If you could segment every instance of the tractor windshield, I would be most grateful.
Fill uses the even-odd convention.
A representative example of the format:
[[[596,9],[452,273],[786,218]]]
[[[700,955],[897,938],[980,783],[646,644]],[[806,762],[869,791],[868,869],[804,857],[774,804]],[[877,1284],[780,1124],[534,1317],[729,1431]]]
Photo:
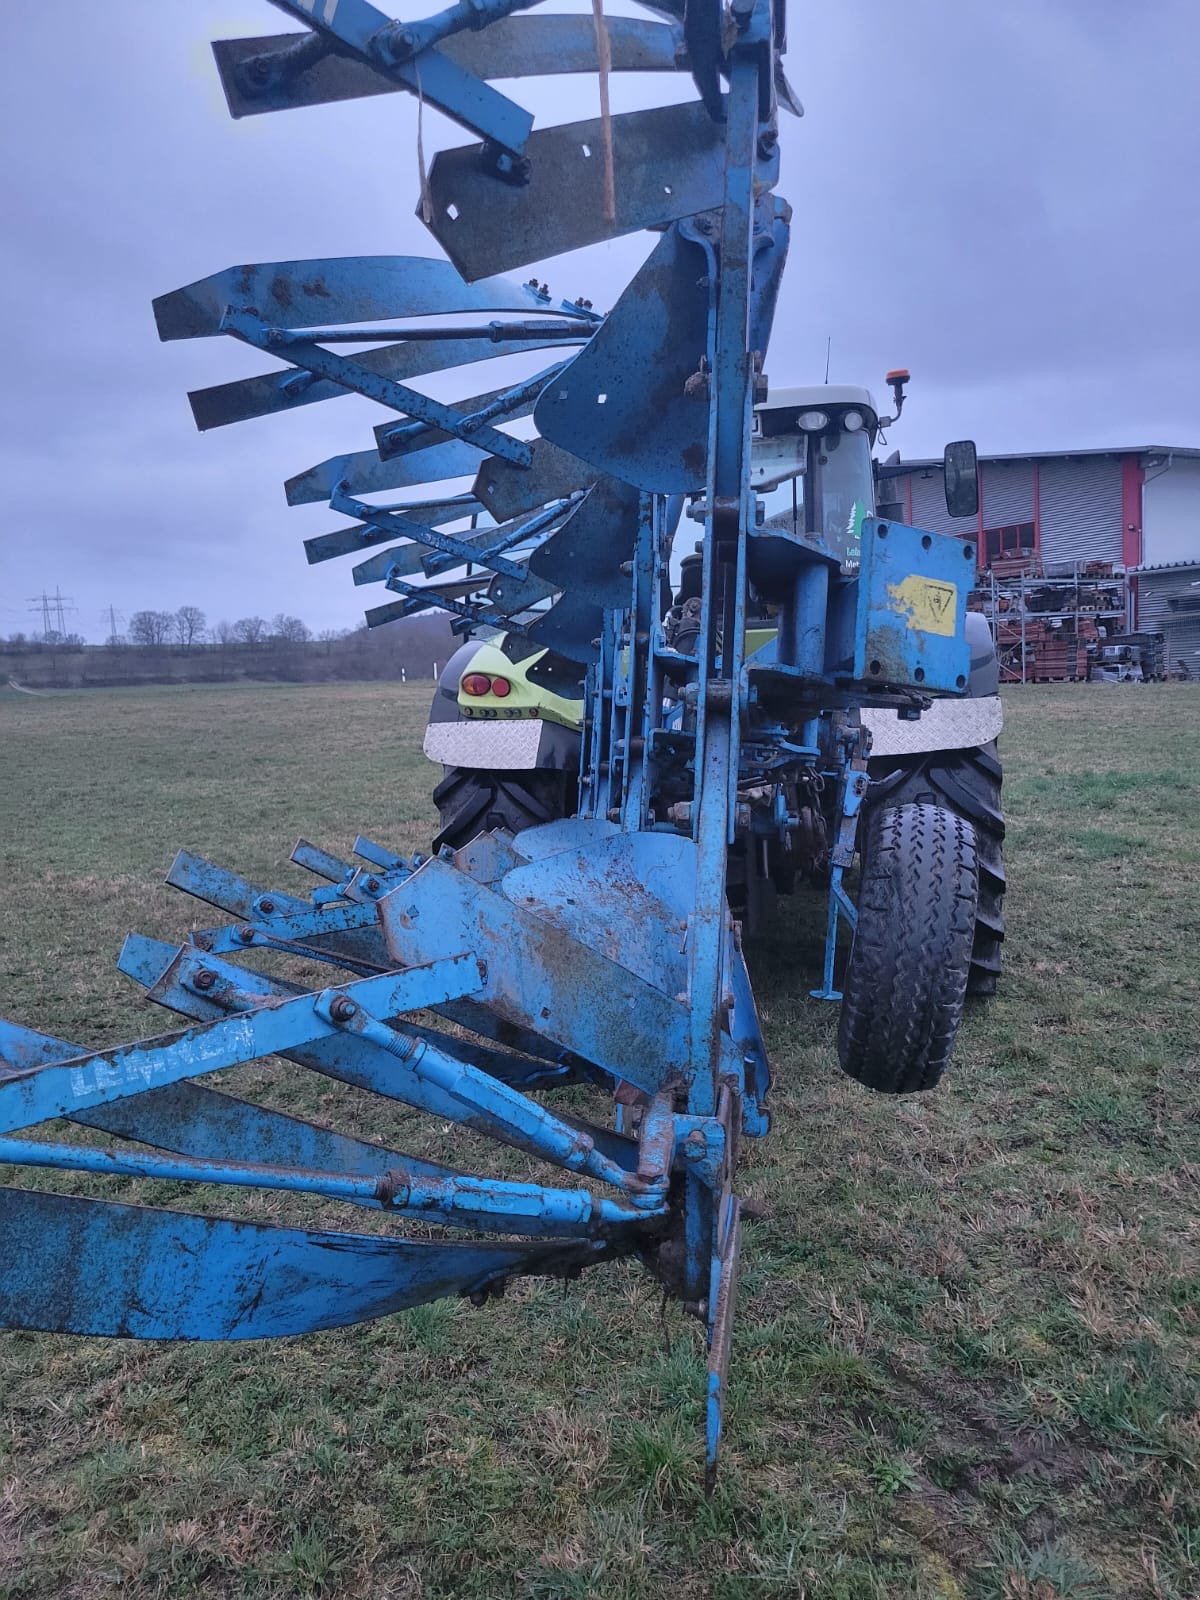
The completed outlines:
[[[757,480],[765,486],[758,491],[765,508],[764,527],[800,535],[815,535],[841,556],[843,570],[856,571],[859,562],[861,519],[873,512],[873,482],[870,443],[865,430],[846,432],[838,427],[819,437],[799,435],[776,436],[755,446]],[[785,441],[794,448],[796,465],[788,476],[783,474],[786,464],[775,459]],[[812,513],[806,507],[811,499]]]

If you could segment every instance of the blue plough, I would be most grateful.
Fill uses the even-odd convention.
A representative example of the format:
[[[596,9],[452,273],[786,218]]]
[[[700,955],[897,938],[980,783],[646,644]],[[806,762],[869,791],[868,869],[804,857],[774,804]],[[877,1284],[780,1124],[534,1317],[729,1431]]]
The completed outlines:
[[[350,555],[356,583],[381,583],[392,598],[367,613],[376,626],[430,604],[425,580],[474,562],[497,576],[484,600],[450,584],[436,596],[463,629],[487,622],[549,646],[588,678],[578,816],[514,836],[496,832],[422,862],[360,838],[349,861],[302,842],[292,858],[321,881],[307,898],[261,888],[196,856],[180,854],[167,880],[224,918],[179,947],[131,935],[119,967],[186,1023],[184,1030],[104,1052],[0,1022],[0,1158],[6,1165],[200,1185],[290,1191],[385,1211],[401,1225],[389,1232],[315,1231],[213,1215],[18,1186],[0,1189],[7,1252],[0,1276],[0,1323],[9,1327],[160,1339],[252,1339],[348,1324],[451,1294],[483,1304],[516,1275],[562,1276],[633,1254],[704,1322],[709,1350],[708,1479],[717,1466],[741,1233],[734,1176],[739,1138],[765,1132],[770,1072],[725,883],[744,786],[817,758],[817,714],[835,708],[851,849],[864,752],[852,687],[909,644],[885,637],[872,595],[888,583],[886,525],[865,524],[861,574],[848,583],[822,544],[756,527],[749,441],[788,235],[789,207],[776,196],[779,106],[798,111],[781,69],[781,0],[663,0],[654,19],[521,15],[531,0],[463,0],[424,20],[398,23],[364,0],[275,0],[305,31],[216,44],[216,63],[234,117],[401,91],[417,94],[468,131],[474,143],[439,153],[421,179],[420,215],[449,260],[383,256],[235,266],[156,300],[163,340],[227,334],[285,365],[190,397],[201,430],[359,393],[392,412],[368,450],[323,461],[287,482],[289,503],[325,502],[348,522],[306,543],[310,563]],[[524,1153],[563,1181],[521,1181],[459,1171],[253,1103],[196,1080],[270,1056]],[[608,315],[502,274],[643,228],[659,238]],[[702,609],[694,654],[667,647],[659,604],[682,502],[690,497],[703,537]],[[600,74],[602,117],[545,129],[489,81],[567,72]],[[451,405],[412,386],[428,375],[483,360],[535,355],[543,370]],[[609,115],[608,73],[684,71],[695,81],[695,101]],[[748,590],[766,574],[794,618],[768,655],[745,656]],[[238,962],[263,951],[329,967],[330,985],[313,991]],[[616,1115],[604,1126],[561,1108],[551,1091],[583,1082],[613,1094]],[[930,689],[962,687],[963,649],[947,638],[943,657],[924,659]],[[59,1117],[83,1131],[52,1137],[36,1126]]]

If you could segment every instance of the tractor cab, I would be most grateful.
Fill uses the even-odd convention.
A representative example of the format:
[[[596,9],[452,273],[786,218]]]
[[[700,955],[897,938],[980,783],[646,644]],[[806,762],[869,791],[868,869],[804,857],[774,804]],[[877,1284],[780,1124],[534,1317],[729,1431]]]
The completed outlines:
[[[751,481],[760,502],[760,530],[779,532],[821,543],[840,557],[843,574],[852,575],[860,568],[862,518],[878,514],[898,521],[898,508],[876,504],[877,469],[872,453],[884,430],[900,417],[910,376],[905,368],[888,372],[886,380],[892,391],[893,415],[882,417],[869,389],[851,385],[819,385],[771,391],[766,401],[755,407]],[[955,517],[975,515],[978,504],[977,468],[974,445],[968,440],[946,446],[943,470],[948,514]]]
[[[882,423],[874,400],[868,389],[847,385],[783,388],[755,408],[751,482],[761,502],[761,527],[821,542],[841,557],[843,572],[854,573],[859,565],[861,520],[875,512],[873,447]]]

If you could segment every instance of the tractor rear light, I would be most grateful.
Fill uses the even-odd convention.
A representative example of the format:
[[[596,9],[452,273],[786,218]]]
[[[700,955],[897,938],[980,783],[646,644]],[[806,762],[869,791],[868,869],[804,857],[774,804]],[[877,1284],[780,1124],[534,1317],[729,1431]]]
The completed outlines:
[[[496,677],[491,680],[491,691],[496,697],[503,698],[508,696],[511,691],[511,685],[510,681],[503,677]]]
[[[491,691],[492,681],[488,675],[480,673],[468,673],[462,678],[460,687],[466,695],[476,697],[486,695]]]

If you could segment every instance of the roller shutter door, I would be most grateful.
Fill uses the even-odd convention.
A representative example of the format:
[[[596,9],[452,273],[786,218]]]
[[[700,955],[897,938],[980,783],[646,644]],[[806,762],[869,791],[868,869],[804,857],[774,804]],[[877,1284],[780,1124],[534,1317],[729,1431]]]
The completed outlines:
[[[1121,496],[1121,459],[1115,455],[1073,460],[1052,460],[1041,463],[1040,494],[1041,555],[1045,563],[1103,560],[1120,564],[1122,555]]]
[[[1200,575],[1200,568],[1169,574],[1141,574],[1138,579],[1138,629],[1144,632],[1164,634],[1164,649],[1168,670],[1175,671],[1182,657],[1195,677],[1200,678],[1200,610],[1179,610],[1172,607],[1170,601],[1172,597],[1189,599],[1197,592],[1191,588],[1191,581]]]
[[[920,469],[911,473],[912,497],[912,525],[933,532],[953,534],[961,536],[974,535],[978,527],[973,518],[953,518],[949,516],[945,504],[942,472],[940,466],[927,469],[928,476]]]
[[[1165,652],[1168,672],[1174,672],[1182,659],[1187,664],[1193,678],[1200,679],[1200,616],[1193,612],[1183,616],[1172,616],[1165,631]]]
[[[1033,466],[1030,461],[1014,462],[993,462],[981,463],[981,498],[984,529],[1014,526],[1034,522]]]

